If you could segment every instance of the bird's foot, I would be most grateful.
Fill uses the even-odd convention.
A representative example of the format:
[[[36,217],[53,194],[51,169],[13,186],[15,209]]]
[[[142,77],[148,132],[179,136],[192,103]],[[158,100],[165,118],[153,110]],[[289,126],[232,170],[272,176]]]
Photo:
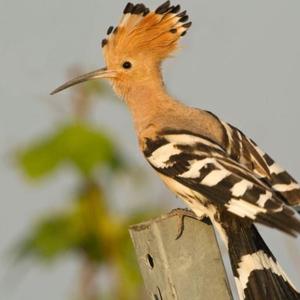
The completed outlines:
[[[168,215],[169,216],[177,216],[179,217],[177,223],[177,234],[175,239],[177,240],[182,236],[184,229],[184,218],[187,217],[192,218],[196,220],[201,221],[206,217],[205,215],[199,216],[196,215],[193,211],[188,209],[176,208],[177,209],[173,209]]]

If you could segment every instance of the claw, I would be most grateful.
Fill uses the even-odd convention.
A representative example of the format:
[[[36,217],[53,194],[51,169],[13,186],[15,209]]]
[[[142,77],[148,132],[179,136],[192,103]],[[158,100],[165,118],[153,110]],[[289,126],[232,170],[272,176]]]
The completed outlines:
[[[205,215],[199,216],[198,216],[191,210],[187,209],[183,209],[177,208],[178,209],[174,209],[167,215],[172,216],[177,216],[179,217],[177,221],[177,234],[175,240],[177,240],[182,236],[184,229],[184,218],[187,217],[192,218],[199,221],[203,220],[205,217]]]

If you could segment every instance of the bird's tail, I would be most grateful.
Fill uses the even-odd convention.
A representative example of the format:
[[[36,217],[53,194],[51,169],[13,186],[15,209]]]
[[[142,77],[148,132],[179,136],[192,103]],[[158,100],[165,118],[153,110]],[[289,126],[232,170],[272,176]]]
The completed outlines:
[[[254,225],[235,218],[228,222],[228,218],[226,218],[227,222],[222,224],[228,238],[228,249],[232,267],[240,299],[251,300],[300,300],[300,294],[296,289],[282,269],[260,235]]]

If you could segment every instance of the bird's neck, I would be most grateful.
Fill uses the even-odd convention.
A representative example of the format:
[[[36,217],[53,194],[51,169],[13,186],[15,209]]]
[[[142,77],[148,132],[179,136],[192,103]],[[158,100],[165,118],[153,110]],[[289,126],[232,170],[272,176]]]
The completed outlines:
[[[210,113],[205,111],[187,106],[171,97],[166,90],[162,80],[154,81],[145,81],[141,84],[130,87],[126,93],[125,100],[131,112],[133,119],[138,139],[141,149],[144,149],[146,140],[149,139],[155,139],[162,130],[167,128],[177,130],[184,130],[196,133],[199,133],[222,145],[224,141],[224,133],[219,120]]]
[[[173,106],[176,101],[169,96],[161,79],[156,79],[158,80],[145,81],[142,83],[132,86],[126,95],[125,100],[131,112],[133,119],[136,131],[138,136],[144,135],[157,125],[157,120],[159,120],[161,116],[165,115],[169,108]]]
[[[205,111],[187,106],[173,98],[168,94],[162,80],[158,81],[153,80],[148,82],[146,80],[143,84],[131,86],[124,98],[131,112],[133,119],[140,147],[143,151],[147,139],[155,139],[162,130],[167,128],[181,131],[184,130],[203,135],[221,145],[224,143],[224,132],[219,120],[210,113]]]

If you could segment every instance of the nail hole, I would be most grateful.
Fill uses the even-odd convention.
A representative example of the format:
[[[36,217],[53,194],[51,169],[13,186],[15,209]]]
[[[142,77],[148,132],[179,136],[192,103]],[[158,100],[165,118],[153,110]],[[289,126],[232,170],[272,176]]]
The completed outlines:
[[[150,266],[153,270],[154,265],[154,261],[151,255],[149,254],[147,254],[147,258]]]

